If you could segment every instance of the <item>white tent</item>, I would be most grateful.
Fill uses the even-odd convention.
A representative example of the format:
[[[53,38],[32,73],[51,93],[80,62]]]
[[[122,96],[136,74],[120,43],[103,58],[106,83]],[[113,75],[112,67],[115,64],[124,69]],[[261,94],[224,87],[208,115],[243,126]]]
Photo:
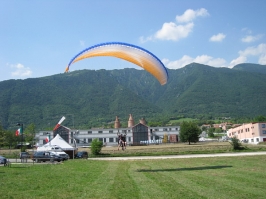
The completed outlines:
[[[75,150],[75,148],[70,145],[58,134],[51,140],[51,141],[41,147],[57,146],[58,146],[63,150]]]

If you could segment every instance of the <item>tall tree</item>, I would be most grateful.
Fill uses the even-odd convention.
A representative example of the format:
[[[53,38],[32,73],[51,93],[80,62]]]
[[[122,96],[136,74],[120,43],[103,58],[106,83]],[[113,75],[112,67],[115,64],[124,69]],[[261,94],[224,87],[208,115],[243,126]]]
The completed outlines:
[[[36,131],[35,133],[35,125],[32,123],[28,125],[27,126],[24,132],[24,137],[26,138],[24,138],[26,142],[32,142],[33,138],[34,139]]]
[[[196,123],[189,121],[191,122],[187,122],[185,121],[181,123],[180,130],[180,138],[182,142],[189,142],[189,146],[191,142],[198,142],[199,138],[199,136],[201,132],[200,128],[198,127]]]

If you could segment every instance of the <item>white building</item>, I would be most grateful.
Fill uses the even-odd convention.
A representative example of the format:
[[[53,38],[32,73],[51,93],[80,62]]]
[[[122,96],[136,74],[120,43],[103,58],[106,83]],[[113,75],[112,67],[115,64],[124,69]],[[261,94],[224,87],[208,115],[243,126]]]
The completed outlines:
[[[266,142],[266,122],[258,122],[260,123],[254,122],[256,123],[249,123],[243,124],[237,127],[229,129],[227,132],[227,136],[230,138],[235,137],[240,140],[240,141],[254,144],[258,144],[260,142]]]
[[[163,138],[164,134],[168,136],[168,142],[177,142],[180,130],[180,126],[151,127],[146,126],[146,123],[144,119],[141,119],[139,124],[135,125],[131,114],[130,115],[128,125],[129,127],[125,128],[121,128],[119,119],[116,116],[115,127],[117,128],[111,128],[107,129],[103,128],[97,128],[81,130],[75,130],[64,126],[60,126],[56,131],[39,131],[36,135],[35,140],[36,138],[39,147],[47,143],[45,140],[49,135],[51,140],[58,134],[67,142],[72,145],[76,143],[78,147],[86,147],[90,145],[93,139],[98,139],[104,143],[105,145],[110,146],[117,145],[118,139],[118,134],[126,134],[126,140],[128,144],[149,144],[162,143]],[[144,126],[147,131],[145,135],[140,138],[137,134],[142,134],[135,128],[139,125]]]

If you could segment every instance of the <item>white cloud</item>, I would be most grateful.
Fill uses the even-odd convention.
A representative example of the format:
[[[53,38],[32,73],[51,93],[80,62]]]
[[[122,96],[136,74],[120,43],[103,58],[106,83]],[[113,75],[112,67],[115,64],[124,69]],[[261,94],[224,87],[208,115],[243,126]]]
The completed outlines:
[[[187,37],[188,35],[192,30],[194,26],[194,24],[193,23],[189,23],[185,25],[176,25],[175,23],[171,22],[169,23],[164,23],[162,29],[156,32],[155,37],[157,39],[165,40],[169,40],[178,41],[179,39]]]
[[[242,28],[242,31],[247,33],[248,34],[252,34],[252,31],[250,29],[246,28]]]
[[[247,48],[243,51],[239,51],[239,54],[242,56],[258,56],[262,54],[265,54],[266,52],[266,45],[265,43],[261,43],[263,44],[260,44],[256,47],[249,47]]]
[[[264,54],[262,54],[259,59],[258,63],[264,65],[266,65],[266,53]]]
[[[23,78],[30,77],[32,74],[32,72],[30,68],[29,67],[25,67],[25,66],[19,63],[15,65],[8,64],[6,65],[10,66],[10,67],[15,69],[15,71],[11,72],[11,76],[16,77]]]
[[[238,64],[245,63],[247,59],[245,56],[239,56],[239,57],[231,61],[228,67],[231,68],[232,68],[236,65]]]
[[[153,37],[151,36],[144,38],[146,37],[141,36],[139,39],[141,43],[143,43],[153,40]]]
[[[214,35],[209,39],[209,41],[216,42],[221,42],[226,36],[226,35],[222,33],[218,33],[220,34]]]
[[[243,63],[245,63],[247,61],[249,56],[257,56],[258,58],[258,63],[261,64],[266,64],[266,44],[264,43],[262,43],[257,46],[249,47],[242,51],[239,51],[239,57],[235,59],[230,62],[229,68],[231,68],[238,64]]]
[[[193,62],[207,65],[215,67],[226,67],[226,62],[224,59],[220,58],[214,58],[210,56],[206,55],[196,56],[198,57],[193,58],[187,55],[184,55],[181,59],[174,61],[170,61],[166,59],[163,59],[162,61],[168,68],[172,69],[176,69],[181,68]]]
[[[189,9],[185,11],[183,15],[179,16],[177,14],[176,19],[176,21],[180,23],[185,23],[193,21],[196,17],[200,17],[201,15],[201,17],[208,16],[209,14],[207,10],[203,8],[196,10]]]
[[[248,62],[247,61],[249,56],[257,56],[258,58],[258,64],[266,65],[266,43],[262,43],[257,46],[253,47],[249,47],[242,51],[238,52],[239,56],[235,59],[232,60],[228,66],[228,64],[226,60],[222,58],[214,58],[208,55],[202,55],[195,57],[194,58],[187,55],[184,55],[181,59],[173,61],[171,61],[168,59],[163,59],[162,61],[168,69],[178,69],[183,67],[193,62],[208,65],[214,67],[224,67],[233,68],[235,65]]]
[[[248,35],[241,39],[242,42],[248,43],[253,42],[260,39],[260,37],[261,39],[263,35],[259,34],[261,35],[251,36],[253,35]]]
[[[189,57],[188,55],[184,55],[181,59],[175,61],[171,61],[166,59],[164,59],[161,61],[165,64],[167,68],[172,69],[176,69],[181,68],[193,62],[193,58]]]
[[[175,22],[165,22],[162,26],[162,28],[152,35],[147,37],[140,37],[140,42],[142,43],[153,40],[157,39],[164,40],[168,40],[177,41],[183,38],[186,38],[192,31],[194,27],[194,23],[192,21],[198,17],[208,16],[209,14],[207,10],[203,8],[200,9],[195,11],[190,9],[186,10],[183,15],[179,16],[176,16],[176,19],[177,23]],[[183,24],[177,24],[179,23],[185,23]]]

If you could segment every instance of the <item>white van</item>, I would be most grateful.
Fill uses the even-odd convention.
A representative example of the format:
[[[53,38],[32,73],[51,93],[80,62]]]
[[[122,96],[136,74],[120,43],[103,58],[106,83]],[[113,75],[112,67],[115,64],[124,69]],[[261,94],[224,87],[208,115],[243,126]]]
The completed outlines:
[[[69,159],[69,155],[62,150],[62,148],[56,145],[49,145],[47,146],[38,147],[37,150],[38,151],[46,151],[53,152],[51,153],[59,156],[63,158],[63,160],[67,160]]]

